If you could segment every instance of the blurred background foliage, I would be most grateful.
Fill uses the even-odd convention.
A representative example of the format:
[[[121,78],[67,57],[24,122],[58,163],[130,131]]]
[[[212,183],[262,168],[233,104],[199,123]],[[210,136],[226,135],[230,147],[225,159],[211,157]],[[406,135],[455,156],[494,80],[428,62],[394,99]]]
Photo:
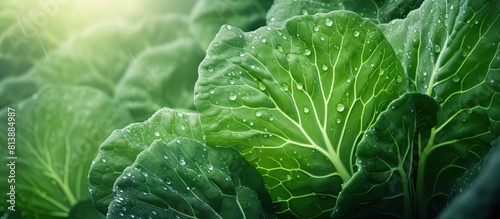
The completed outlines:
[[[9,202],[0,202],[0,215],[4,218],[95,218],[104,216],[96,212],[89,201],[87,173],[91,163],[97,153],[99,146],[113,131],[134,122],[144,121],[160,108],[167,107],[185,111],[194,110],[193,97],[194,84],[198,76],[197,67],[205,55],[205,50],[223,24],[235,25],[246,32],[266,24],[266,14],[273,2],[268,0],[249,1],[245,0],[164,0],[107,0],[2,0],[0,7],[0,121],[6,121],[8,108],[14,109],[16,113],[16,183],[16,212],[8,211]],[[0,193],[8,194],[8,166],[0,165]],[[7,135],[0,136],[1,154],[7,154]],[[0,128],[0,133],[8,133],[4,122]],[[1,156],[2,164],[8,163],[7,157]]]

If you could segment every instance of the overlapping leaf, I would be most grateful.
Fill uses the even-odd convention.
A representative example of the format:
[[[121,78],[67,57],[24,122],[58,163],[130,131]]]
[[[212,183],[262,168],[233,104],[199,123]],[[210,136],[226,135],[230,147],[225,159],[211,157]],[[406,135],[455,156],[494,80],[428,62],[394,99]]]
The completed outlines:
[[[362,17],[367,18],[376,23],[387,23],[394,19],[403,18],[412,10],[417,9],[424,0],[372,0],[368,1],[350,0],[338,0],[334,1],[330,0],[297,0],[293,1],[287,0],[275,0],[267,15],[267,24],[270,26],[282,26],[285,22],[285,21],[294,16],[301,15],[321,13],[327,13],[336,10],[348,10],[357,13]]]
[[[498,217],[497,209],[500,207],[500,184],[496,183],[500,176],[498,169],[500,165],[500,138],[496,138],[491,144],[492,147],[489,153],[471,170],[473,173],[468,173],[461,177],[460,181],[465,181],[464,191],[459,194],[450,202],[449,207],[440,214],[439,219],[472,218],[485,219]]]
[[[129,63],[133,61],[135,55],[149,47],[153,47],[189,35],[186,25],[188,19],[184,16],[172,14],[170,15],[149,17],[136,22],[123,21],[117,25],[117,21],[104,21],[96,24],[69,39],[55,51],[51,53],[49,59],[43,59],[26,74],[5,79],[0,84],[0,95],[5,98],[0,99],[0,107],[17,102],[36,92],[40,88],[47,84],[80,85],[86,85],[95,87],[111,95],[113,94],[118,81],[123,75]]]
[[[413,90],[430,95],[439,103],[442,109],[438,114],[438,125],[429,133],[420,137],[419,148],[420,158],[418,168],[417,192],[422,217],[432,217],[444,207],[455,179],[462,175],[463,171],[483,157],[489,150],[489,144],[500,132],[500,115],[497,110],[500,106],[500,28],[500,2],[487,0],[475,1],[466,0],[460,1],[429,1],[424,2],[421,8],[409,14],[405,20],[399,20],[383,26],[384,33],[400,58]]]
[[[89,176],[91,195],[93,201],[96,208],[106,214],[109,205],[113,198],[113,186],[115,182],[122,173],[124,169],[131,165],[136,159],[139,154],[146,149],[157,139],[169,142],[178,136],[188,137],[195,139],[203,139],[203,135],[199,121],[198,114],[180,112],[175,110],[164,108],[155,113],[151,118],[142,123],[138,123],[132,124],[122,129],[114,131],[104,143],[100,146],[98,154],[90,169]]]
[[[16,203],[17,209],[27,218],[52,218],[67,217],[72,207],[78,202],[89,198],[87,173],[92,160],[96,156],[98,146],[114,129],[124,126],[132,121],[127,111],[99,90],[86,87],[53,86],[43,90],[31,98],[11,107],[15,112],[15,135],[16,142],[15,155],[15,181]],[[4,169],[7,157],[2,156],[1,179],[6,179],[0,181],[2,194],[6,194],[10,184],[7,184],[7,175],[9,171]],[[7,134],[0,135],[2,155],[8,154],[6,142]],[[0,120],[7,121],[7,109],[1,111]],[[7,126],[2,125],[0,129],[3,133],[7,133]],[[5,210],[8,202],[1,202],[0,207]],[[74,99],[76,95],[80,99]]]
[[[167,107],[177,109],[194,109],[193,96],[194,84],[197,78],[197,66],[203,57],[203,53],[192,39],[186,37],[183,39],[175,40],[162,46],[158,46],[143,52],[138,55],[129,67],[117,85],[115,95],[129,110],[134,117],[136,121],[144,121],[160,108]]]
[[[193,139],[179,137],[168,143],[161,140],[154,141],[151,146],[139,154],[135,162],[125,169],[114,185],[115,196],[109,207],[107,218],[123,218],[124,215],[144,218],[266,218],[268,213],[272,211],[271,202],[263,183],[262,178],[258,172],[246,162],[236,150],[228,148],[215,148]]]
[[[206,50],[214,38],[221,26],[227,24],[236,26],[246,31],[254,30],[261,26],[265,25],[266,11],[272,6],[272,1],[266,0],[254,0],[250,1],[246,0],[198,0],[192,10],[190,17],[189,27],[194,38],[196,39],[202,50]]]
[[[414,144],[418,132],[432,128],[437,122],[436,114],[439,109],[438,105],[431,97],[416,93],[407,93],[390,104],[386,110],[380,114],[376,121],[365,133],[356,150],[356,163],[359,170],[345,183],[337,201],[332,217],[337,218],[360,218],[379,217],[412,218],[416,211],[414,184],[412,178],[415,163]]]
[[[253,32],[245,33],[232,26],[223,26],[207,52],[207,56],[200,66],[200,76],[195,89],[195,104],[200,112],[204,130],[209,144],[235,147],[261,172],[279,213],[302,217],[327,216],[332,210],[341,184],[354,173],[354,157],[355,145],[362,139],[362,134],[388,104],[406,90],[403,70],[392,49],[374,24],[349,11],[303,16],[290,19],[283,28],[263,27]]]

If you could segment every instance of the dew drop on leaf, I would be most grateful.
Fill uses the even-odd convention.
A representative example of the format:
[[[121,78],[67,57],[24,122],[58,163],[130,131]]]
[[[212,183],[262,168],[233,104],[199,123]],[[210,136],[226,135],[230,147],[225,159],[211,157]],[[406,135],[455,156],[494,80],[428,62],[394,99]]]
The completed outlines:
[[[292,178],[293,177],[289,174],[286,174],[285,176],[287,180],[291,180]]]
[[[440,45],[436,44],[435,44],[433,48],[435,53],[437,53],[441,52],[441,48]]]
[[[309,113],[309,108],[307,106],[303,108],[304,113],[307,113],[305,114]]]
[[[266,85],[264,83],[260,82],[258,84],[259,89],[263,91],[264,90],[266,90]]]
[[[354,37],[358,37],[360,33],[358,32],[360,31],[354,31],[353,34]]]
[[[237,97],[235,93],[234,92],[230,92],[229,95],[229,100],[233,100],[232,101],[236,100],[236,96]]]
[[[263,43],[266,43],[267,41],[267,39],[265,38],[261,38],[261,42]]]
[[[316,33],[317,32],[319,31],[319,26],[314,26],[313,29]]]
[[[273,121],[274,119],[275,118],[271,115],[267,118],[269,118],[269,121]]]
[[[459,76],[455,74],[455,75],[452,76],[451,80],[456,83],[460,81],[460,76]]]
[[[246,56],[245,52],[241,51],[237,54],[241,57],[245,57]]]
[[[276,48],[279,52],[283,53],[283,47],[282,46],[278,44],[276,47]]]
[[[345,109],[345,107],[343,103],[338,103],[336,106],[336,110],[339,112],[343,112]]]
[[[296,84],[296,88],[299,90],[302,90],[303,88],[303,84],[299,82]]]
[[[233,78],[229,78],[228,80],[229,84],[233,85],[234,83],[234,79]]]
[[[180,155],[178,159],[180,165],[184,166],[186,163],[183,156]]]
[[[156,132],[155,130],[154,135],[158,137],[159,135],[160,137],[160,134],[157,130]]]
[[[288,84],[284,83],[282,83],[281,86],[283,90],[283,91],[287,92],[289,89]]]
[[[258,110],[255,112],[255,116],[257,117],[261,117],[262,116],[262,112]]]
[[[106,163],[107,161],[104,157],[103,159],[102,157],[101,162]]]
[[[304,51],[304,53],[307,57],[308,56],[311,54],[311,50],[310,50],[306,48]]]
[[[210,65],[207,67],[207,69],[209,72],[213,72],[214,71],[214,67]]]
[[[322,70],[327,71],[328,70],[328,66],[326,64],[322,64]]]
[[[336,123],[339,124],[341,123],[342,119],[339,117],[336,118]]]
[[[333,25],[333,21],[329,18],[326,18],[325,23],[326,26],[332,26]]]
[[[401,83],[403,80],[403,76],[399,75],[396,76],[396,81],[397,83]]]

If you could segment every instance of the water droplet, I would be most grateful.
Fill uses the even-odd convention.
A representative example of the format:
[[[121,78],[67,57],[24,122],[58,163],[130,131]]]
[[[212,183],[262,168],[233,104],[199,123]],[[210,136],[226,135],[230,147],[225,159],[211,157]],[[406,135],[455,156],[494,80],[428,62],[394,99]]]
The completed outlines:
[[[313,29],[316,33],[317,32],[319,31],[319,26],[314,26]]]
[[[107,161],[104,157],[103,159],[102,157],[101,162],[106,163]]]
[[[156,132],[155,130],[154,135],[158,137],[159,135],[160,137],[160,134],[157,130]]]
[[[168,159],[168,156],[166,155],[162,156],[165,158],[163,159]]]
[[[209,172],[213,170],[214,169],[213,165],[209,164],[208,163],[207,168]]]
[[[279,52],[283,53],[283,47],[282,46],[278,44],[276,47],[276,48]]]
[[[283,90],[283,91],[287,92],[289,89],[288,84],[284,83],[282,83],[281,86]]]
[[[269,118],[269,121],[273,121],[274,119],[275,118],[271,115],[267,118]]]
[[[207,69],[209,72],[213,72],[214,71],[214,67],[211,65],[210,64],[207,68]]]
[[[326,26],[332,26],[333,25],[333,21],[329,18],[326,18],[325,23]]]
[[[433,48],[435,53],[437,53],[441,52],[441,48],[440,45],[436,44],[433,46]]]
[[[187,128],[183,125],[180,125],[181,130],[185,130]]]
[[[286,174],[285,176],[287,180],[291,180],[292,178],[293,177],[289,174]]]
[[[245,57],[246,56],[245,52],[241,51],[237,54],[241,57]]]
[[[309,12],[305,9],[302,9],[301,11],[302,15],[307,15],[308,13]]]
[[[170,185],[172,182],[170,178],[168,177],[166,178],[165,179],[165,183],[168,185]]]
[[[306,105],[303,109],[304,113],[307,113],[305,114],[309,113],[309,109]]]
[[[326,71],[328,70],[328,66],[326,64],[322,64],[322,68],[325,72]]]
[[[266,43],[267,41],[267,39],[265,38],[261,38],[261,42],[263,43]]]
[[[339,112],[343,112],[345,109],[345,107],[343,103],[338,103],[336,106],[336,110]]]
[[[302,90],[303,88],[303,84],[299,82],[296,84],[296,88],[299,90]]]
[[[460,81],[460,76],[456,74],[452,76],[451,80],[456,83]]]
[[[258,84],[259,89],[262,90],[266,90],[266,85],[264,83],[260,82]]]
[[[184,166],[186,163],[183,156],[180,155],[178,159],[180,165]]]
[[[226,25],[226,29],[228,30],[232,30],[232,26],[228,25]]]
[[[396,77],[396,81],[397,83],[401,83],[403,80],[403,76],[402,76],[398,74]]]
[[[359,31],[354,31],[353,33],[354,37],[358,37],[360,33]]]
[[[229,78],[228,80],[229,84],[233,85],[234,83],[234,79],[233,78]]]
[[[304,51],[304,53],[307,57],[308,56],[311,54],[311,50],[310,50],[306,48]]]
[[[230,92],[229,95],[229,100],[234,100],[232,101],[236,100],[237,97],[235,93],[234,92]]]
[[[342,119],[339,117],[336,118],[336,123],[339,124],[341,123]]]
[[[256,118],[257,117],[261,117],[262,116],[262,112],[259,110],[258,109],[255,113]]]
[[[209,93],[212,94],[213,94],[215,93],[215,89],[211,88],[210,90],[209,88]]]

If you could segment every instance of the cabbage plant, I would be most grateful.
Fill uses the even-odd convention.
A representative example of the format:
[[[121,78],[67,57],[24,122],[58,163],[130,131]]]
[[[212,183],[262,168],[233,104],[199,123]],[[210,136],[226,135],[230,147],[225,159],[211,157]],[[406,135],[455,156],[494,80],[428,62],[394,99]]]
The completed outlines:
[[[268,25],[246,33],[234,25],[223,25],[209,47],[198,69],[199,74],[194,91],[194,101],[197,111],[190,117],[179,112],[167,111],[169,120],[158,121],[158,113],[143,124],[130,126],[113,134],[101,147],[100,154],[89,172],[94,201],[98,208],[112,218],[130,211],[144,217],[160,214],[164,216],[226,218],[226,209],[236,209],[238,217],[257,217],[334,218],[432,218],[437,216],[453,198],[471,185],[499,134],[500,106],[499,64],[500,6],[498,1],[428,1],[423,2],[407,1],[381,1],[364,4],[348,1],[333,3],[326,1],[275,1],[267,15]],[[241,173],[248,167],[243,167],[236,173],[213,178],[209,171],[231,172],[232,164],[202,161],[206,150],[214,150],[214,157],[226,155],[223,147],[234,150],[259,173],[250,179],[264,182],[260,187],[248,187]],[[198,156],[191,156],[193,142],[184,142],[186,137],[205,145]],[[230,196],[234,200],[228,203],[223,199],[213,199],[211,193],[215,187],[216,196]],[[252,195],[244,198],[238,193],[242,186],[253,191]],[[228,182],[233,182],[229,193],[220,183],[224,178]],[[150,176],[134,180],[129,178],[140,173]],[[164,175],[176,171],[176,181]],[[247,203],[251,203],[255,211],[247,212]],[[100,159],[113,159],[117,161],[104,164]],[[186,175],[186,168],[199,176]],[[268,197],[272,203],[272,209],[268,208]],[[108,166],[113,171],[102,171]],[[194,164],[188,166],[185,158]]]
[[[318,0],[199,0],[190,2],[178,12],[151,16],[137,21],[125,19],[124,26],[105,20],[72,37],[52,52],[49,59],[31,63],[27,73],[0,81],[0,95],[14,88],[20,91],[0,101],[0,107],[15,106],[23,116],[21,140],[26,146],[20,152],[37,157],[37,174],[19,174],[19,206],[24,216],[32,218],[77,217],[90,209],[97,210],[92,217],[121,218],[427,218],[494,217],[493,208],[500,206],[500,184],[498,180],[500,124],[500,2],[496,0],[387,0],[367,1],[345,0],[334,1]],[[47,156],[46,144],[61,158]],[[65,127],[66,132],[52,132],[53,127]],[[27,201],[28,196],[38,197],[40,201]],[[29,168],[30,162],[23,162],[19,168]],[[31,121],[39,121],[31,128],[26,128]],[[48,193],[42,188],[50,188],[55,192]],[[103,34],[104,40],[98,40],[97,34]],[[77,135],[75,130],[82,130],[85,134]],[[71,118],[74,124],[60,118]],[[15,69],[16,65],[3,65]]]

